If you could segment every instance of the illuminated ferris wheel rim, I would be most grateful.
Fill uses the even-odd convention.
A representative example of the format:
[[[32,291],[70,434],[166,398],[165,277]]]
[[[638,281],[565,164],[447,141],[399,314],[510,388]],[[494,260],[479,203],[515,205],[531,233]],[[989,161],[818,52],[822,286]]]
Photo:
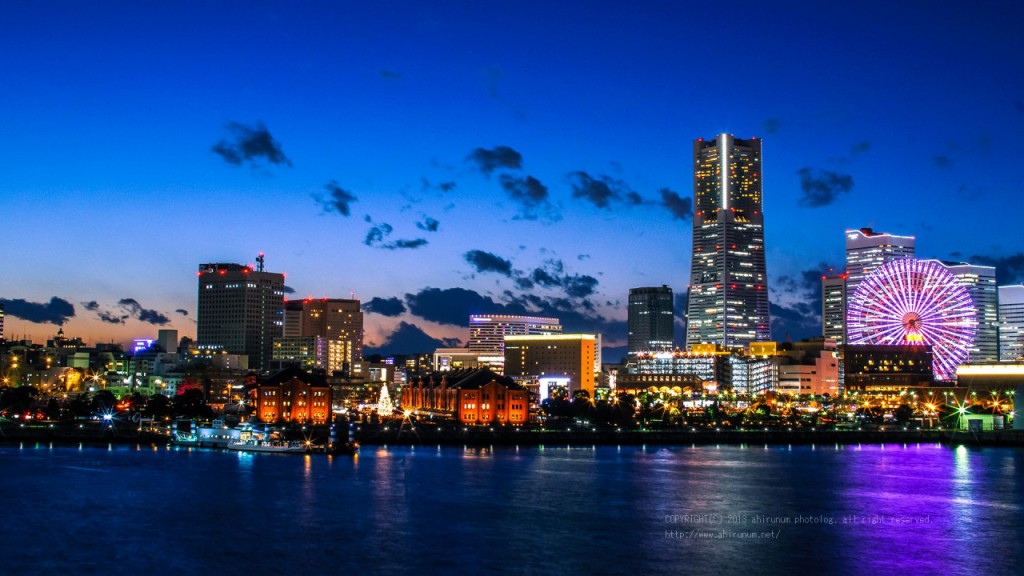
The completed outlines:
[[[946,267],[934,260],[903,258],[884,264],[865,277],[849,300],[848,331],[850,344],[915,345],[932,345],[934,371],[942,380],[954,374],[957,366],[965,361],[976,334],[976,310],[967,290]]]

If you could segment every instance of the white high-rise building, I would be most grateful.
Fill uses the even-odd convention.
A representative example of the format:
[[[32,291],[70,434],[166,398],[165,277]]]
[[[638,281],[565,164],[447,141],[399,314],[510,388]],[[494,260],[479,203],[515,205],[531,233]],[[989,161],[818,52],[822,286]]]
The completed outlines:
[[[999,360],[1005,362],[1024,360],[1024,285],[998,286],[999,347]]]
[[[846,286],[845,297],[848,302],[853,298],[861,282],[875,269],[895,259],[915,257],[915,237],[876,232],[869,227],[855,230],[847,230],[845,234],[846,242]],[[844,335],[843,342],[849,341]]]
[[[475,314],[470,316],[469,321],[470,334],[469,341],[469,349],[474,352],[491,356],[504,356],[504,337],[510,335],[546,335],[562,333],[562,327],[558,318],[508,315],[479,315]]]
[[[969,352],[968,361],[972,363],[999,361],[999,325],[998,294],[995,267],[989,266],[974,265],[967,263],[941,262],[969,292],[976,310],[977,330],[974,342]]]

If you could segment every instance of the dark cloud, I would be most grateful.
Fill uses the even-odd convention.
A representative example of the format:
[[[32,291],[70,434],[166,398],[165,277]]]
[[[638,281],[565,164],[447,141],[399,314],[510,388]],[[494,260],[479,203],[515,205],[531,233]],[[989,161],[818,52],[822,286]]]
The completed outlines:
[[[630,191],[625,194],[624,199],[627,204],[635,206],[645,204],[646,202],[641,195],[634,191]]]
[[[401,239],[379,245],[381,248],[389,250],[408,249],[416,249],[425,246],[430,242],[423,238],[418,238],[414,239]]]
[[[500,184],[509,197],[519,205],[520,210],[516,218],[527,220],[536,220],[541,217],[553,221],[561,219],[561,215],[549,201],[549,189],[533,176],[517,177],[503,173],[500,177]]]
[[[176,309],[176,311],[175,312],[183,316],[188,316],[189,314],[187,310],[185,309]]]
[[[419,326],[402,321],[398,326],[387,338],[385,342],[379,347],[367,347],[366,354],[371,355],[375,354],[386,355],[412,354],[433,352],[436,348],[453,347],[458,347],[462,344],[460,340],[452,338],[435,338],[429,335]]]
[[[368,246],[388,250],[411,249],[416,249],[426,245],[430,242],[423,238],[409,239],[401,239],[390,241],[386,241],[393,231],[393,227],[386,223],[379,223],[372,226],[368,231],[363,243]],[[373,222],[370,217],[366,216],[366,222]]]
[[[423,221],[416,223],[416,227],[422,230],[429,232],[436,232],[439,228],[439,221],[431,217],[425,216]]]
[[[99,304],[95,301],[91,301],[89,302],[83,302],[81,303],[84,308],[89,311],[95,311],[99,309]]]
[[[388,236],[393,232],[393,227],[386,223],[380,223],[370,227],[364,240],[364,244],[372,247],[379,246],[384,240]]]
[[[689,197],[683,198],[677,193],[667,188],[663,188],[660,192],[661,196],[661,205],[668,209],[672,215],[674,219],[685,221],[691,220],[693,215],[692,208],[692,199]]]
[[[940,168],[950,168],[953,164],[953,160],[949,156],[945,155],[937,155],[932,158],[935,165]]]
[[[821,336],[822,328],[820,314],[816,317],[812,314],[808,305],[800,303],[789,306],[785,306],[770,302],[770,309],[772,332],[773,339],[780,342],[789,341],[798,341]]]
[[[283,290],[283,292],[287,294],[291,294],[295,293],[295,289],[293,287],[286,285],[284,285]]]
[[[567,179],[571,185],[573,198],[581,198],[593,203],[596,207],[609,209],[611,202],[619,200],[633,191],[623,182],[604,175],[598,175],[596,178],[583,171],[577,171],[568,174]]]
[[[563,286],[567,295],[574,298],[586,298],[594,294],[599,283],[597,279],[588,275],[574,275],[572,276],[567,276],[563,278]]]
[[[821,278],[829,270],[828,265],[822,262],[816,268],[806,269],[795,276],[781,276],[777,282],[773,300],[770,304],[770,310],[773,338],[779,341],[791,340],[797,341],[822,335],[822,324],[821,311],[822,307]],[[784,304],[779,302],[789,302]]]
[[[518,152],[511,148],[506,146],[497,146],[492,149],[476,148],[469,155],[467,159],[477,164],[478,169],[485,175],[490,175],[495,169],[511,169],[518,170],[522,168],[522,155]]]
[[[267,129],[260,121],[253,126],[246,126],[237,122],[229,122],[226,126],[227,131],[232,135],[229,139],[222,140],[212,147],[212,151],[219,155],[228,163],[236,166],[247,162],[252,166],[257,166],[263,161],[276,165],[292,166],[291,162],[284,154],[279,143],[275,141]]]
[[[132,298],[124,298],[118,301],[118,305],[124,310],[127,315],[122,317],[123,320],[129,317],[134,317],[142,322],[160,326],[166,325],[170,323],[170,319],[165,315],[156,310],[144,308],[138,301]]]
[[[562,285],[561,279],[542,268],[537,268],[531,273],[530,280],[534,283],[547,288],[558,287]]]
[[[27,301],[23,299],[0,299],[0,304],[4,304],[5,314],[30,322],[42,324],[51,323],[57,325],[61,325],[69,319],[75,316],[75,310],[73,304],[61,298],[53,296],[48,303],[40,303]]]
[[[532,294],[514,294],[505,291],[502,302],[463,288],[426,288],[417,293],[404,295],[411,313],[423,319],[441,324],[463,327],[467,325],[469,314],[504,314],[558,317],[566,333],[602,333],[607,342],[615,343],[626,340],[627,330],[626,321],[606,318],[594,312],[592,307],[580,306],[578,302],[563,298],[546,299]]]
[[[447,181],[434,184],[425,177],[421,179],[422,191],[425,192],[436,190],[443,193],[448,192],[456,188],[457,184],[453,181]]]
[[[479,273],[494,272],[508,277],[512,277],[512,266],[510,261],[492,253],[480,250],[470,250],[464,254],[464,259]]]
[[[591,255],[587,254],[579,254],[577,257],[578,260],[581,261],[592,258],[591,257]]]
[[[851,146],[850,153],[853,157],[866,152],[870,149],[871,145],[870,141],[860,141]]]
[[[343,216],[350,216],[351,213],[350,208],[351,203],[357,201],[357,197],[353,194],[340,187],[336,181],[332,180],[324,186],[329,196],[314,196],[322,204],[324,211],[334,211]]]
[[[130,318],[130,315],[119,315],[115,313],[108,311],[98,311],[97,316],[100,320],[107,323],[116,324],[124,324],[126,319]]]
[[[411,313],[424,319],[441,324],[457,326],[467,326],[469,315],[474,314],[496,313],[503,311],[505,307],[474,291],[461,288],[438,289],[428,287],[415,294],[405,294],[405,300]]]
[[[766,134],[772,135],[777,133],[782,123],[781,119],[775,118],[769,118],[764,120],[762,124],[764,130]]]
[[[796,172],[800,177],[800,182],[803,195],[799,201],[800,205],[806,207],[820,207],[832,204],[840,194],[850,192],[854,184],[852,176],[827,170],[814,169],[805,167]]]
[[[1000,257],[994,257],[982,255],[974,255],[968,260],[973,264],[992,266],[996,267],[996,276],[998,285],[1018,284],[1024,281],[1024,253],[1018,253]]]
[[[379,77],[386,80],[398,80],[402,78],[401,73],[393,70],[384,69],[380,69],[378,72]]]
[[[389,317],[395,317],[403,314],[406,310],[404,303],[399,298],[393,297],[385,299],[383,298],[375,297],[369,301],[362,304],[362,309],[367,312]]]

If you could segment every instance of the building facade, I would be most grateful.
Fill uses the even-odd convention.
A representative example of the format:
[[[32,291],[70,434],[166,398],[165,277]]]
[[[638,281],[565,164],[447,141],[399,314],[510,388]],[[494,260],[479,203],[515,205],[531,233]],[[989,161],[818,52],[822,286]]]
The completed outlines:
[[[641,352],[671,350],[674,344],[674,298],[672,289],[666,285],[659,287],[642,287],[630,289],[628,300],[628,352],[632,357]]]
[[[977,329],[974,342],[969,351],[968,362],[973,363],[994,362],[999,360],[999,338],[998,291],[995,267],[951,262],[941,262],[952,273],[959,283],[967,289],[976,310]]]
[[[846,274],[822,275],[822,334],[825,338],[834,340],[838,346],[845,343],[845,336],[847,295]]]
[[[248,355],[250,367],[260,370],[268,369],[272,355],[273,339],[282,334],[283,322],[284,275],[263,271],[246,265],[219,263],[199,265],[198,278],[197,341],[199,348],[209,351]]]
[[[931,345],[846,345],[844,357],[845,367],[844,392],[893,393],[911,387],[930,386],[934,381],[932,362],[933,353]]]
[[[285,304],[283,336],[287,338],[302,337],[317,337],[329,341],[332,348],[340,352],[332,361],[336,370],[348,370],[354,362],[362,360],[363,354],[364,319],[360,301],[355,299],[311,299],[289,301]]]
[[[469,340],[469,350],[487,356],[504,356],[504,336],[515,335],[542,335],[557,334],[562,332],[562,327],[558,318],[508,315],[470,315],[469,320],[470,335]]]
[[[761,141],[757,139],[741,140],[725,133],[712,140],[697,139],[693,147],[694,181],[693,251],[692,257],[687,318],[686,347],[704,343],[718,344],[730,348],[742,348],[751,342],[771,340],[766,266],[764,248],[764,221],[762,209],[762,184]]]
[[[256,414],[261,421],[271,423],[293,423],[319,425],[329,423],[332,406],[331,388],[320,378],[293,366],[272,375],[254,389]]]
[[[860,284],[872,271],[894,259],[914,257],[915,253],[915,237],[876,232],[870,228],[862,228],[855,230],[847,230],[845,234],[846,240],[846,289],[847,299],[852,298]]]
[[[998,286],[999,349],[999,359],[1003,362],[1014,362],[1024,360],[1024,285]]]
[[[551,335],[510,335],[505,337],[505,366],[504,374],[519,382],[536,382],[542,379],[558,378],[565,379],[570,395],[578,390],[584,390],[594,397],[597,336],[590,334],[553,334]]]
[[[465,425],[522,425],[529,420],[529,395],[526,389],[510,378],[499,375],[487,369],[449,370],[424,376],[402,388],[401,403],[402,408],[417,413],[435,415],[452,418]]]
[[[296,365],[307,371],[320,370],[328,375],[346,370],[349,349],[344,341],[314,336],[275,338],[271,364],[272,369],[282,369],[290,365]]]
[[[830,338],[825,338],[784,345],[775,355],[778,365],[778,384],[776,389],[780,392],[796,395],[821,395],[828,394],[834,397],[840,393],[839,378],[839,361],[836,342]]]

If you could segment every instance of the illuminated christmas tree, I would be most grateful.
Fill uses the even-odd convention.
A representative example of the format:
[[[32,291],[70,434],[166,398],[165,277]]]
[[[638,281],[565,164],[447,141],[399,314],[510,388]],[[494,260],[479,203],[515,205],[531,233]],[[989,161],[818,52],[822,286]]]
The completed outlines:
[[[394,411],[394,406],[389,393],[388,389],[386,385],[382,385],[380,395],[377,404],[377,412],[380,417],[388,417],[392,415]]]

